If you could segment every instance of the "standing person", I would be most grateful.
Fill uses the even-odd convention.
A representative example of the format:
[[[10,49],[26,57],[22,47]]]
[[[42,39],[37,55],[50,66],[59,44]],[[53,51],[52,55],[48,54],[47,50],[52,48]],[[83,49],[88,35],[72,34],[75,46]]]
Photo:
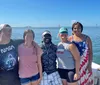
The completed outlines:
[[[62,77],[63,85],[77,85],[78,83],[77,82],[80,76],[79,73],[80,61],[80,57],[77,47],[72,43],[68,41],[68,32],[67,28],[63,27],[61,28],[60,28],[59,32],[59,36],[61,41],[58,45],[57,53],[58,61],[58,71],[60,75],[61,79]]]
[[[56,53],[57,49],[56,44],[55,46],[52,42],[52,37],[50,32],[48,31],[44,31],[42,35],[43,42],[41,48],[43,49],[42,62],[43,74],[43,78],[40,84],[41,85],[62,85],[61,79],[57,71],[56,64],[56,57],[57,59]]]
[[[79,85],[93,85],[92,72],[92,66],[91,68],[92,60],[93,53],[92,50],[92,43],[90,37],[84,34],[82,34],[83,29],[83,25],[79,22],[77,22],[72,25],[72,29],[73,35],[69,37],[69,40],[73,42],[77,47],[80,53],[81,58],[80,67],[80,78],[81,76],[79,83]]]
[[[34,39],[35,35],[33,31],[29,29],[25,31],[23,35],[24,40],[24,44],[23,42],[20,46],[19,44],[18,50],[19,58],[19,75],[21,83],[21,85],[39,85],[39,83],[42,77],[42,70],[41,61],[42,49],[37,45],[39,44],[35,43]]]
[[[19,77],[18,72],[18,54],[17,52],[18,42],[11,39],[12,29],[12,27],[10,25],[6,24],[1,24],[0,27],[0,85],[20,85]]]

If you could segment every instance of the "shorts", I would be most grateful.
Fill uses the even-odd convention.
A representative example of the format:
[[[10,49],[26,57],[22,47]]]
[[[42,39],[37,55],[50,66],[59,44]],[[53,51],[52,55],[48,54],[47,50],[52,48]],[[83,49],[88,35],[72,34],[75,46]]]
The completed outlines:
[[[75,70],[76,69],[69,69],[71,70],[67,69],[62,69],[58,68],[58,71],[60,75],[61,79],[66,79],[68,81],[66,82],[73,83],[78,81],[79,80],[74,80],[74,74],[76,73]]]
[[[43,77],[40,83],[40,85],[62,85],[62,81],[60,77],[58,72],[57,71],[50,74],[45,73],[47,72],[43,72]]]
[[[40,74],[39,73],[31,77],[25,78],[20,78],[20,80],[21,84],[25,84],[36,81],[37,80],[40,78]]]

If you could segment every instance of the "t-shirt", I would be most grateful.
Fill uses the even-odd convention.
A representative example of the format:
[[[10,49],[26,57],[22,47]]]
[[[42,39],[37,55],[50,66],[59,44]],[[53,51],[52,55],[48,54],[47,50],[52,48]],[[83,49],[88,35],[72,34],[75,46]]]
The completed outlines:
[[[35,43],[34,42],[34,46],[29,48],[25,47],[23,42],[20,46],[19,44],[18,50],[19,58],[19,77],[24,78],[30,77],[37,74],[39,72],[38,65],[38,57],[41,57],[42,53],[42,49]]]
[[[69,45],[72,43],[64,43],[60,42],[58,45],[57,53],[58,61],[58,68],[65,69],[74,69],[75,67],[75,61],[72,54],[69,50]]]
[[[0,81],[2,79],[2,75],[4,79],[5,78],[7,77],[4,75],[8,75],[10,79],[11,77],[9,76],[14,76],[18,76],[18,53],[17,48],[19,44],[23,42],[23,40],[9,40],[11,41],[7,44],[0,44]]]

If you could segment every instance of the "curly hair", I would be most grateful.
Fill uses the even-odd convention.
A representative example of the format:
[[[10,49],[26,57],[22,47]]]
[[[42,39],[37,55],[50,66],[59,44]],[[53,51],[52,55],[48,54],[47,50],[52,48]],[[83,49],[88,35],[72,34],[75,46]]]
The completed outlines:
[[[74,24],[73,22],[72,28],[72,32],[75,25],[79,25],[81,28],[81,33],[83,30],[83,25],[79,22],[75,22]]]

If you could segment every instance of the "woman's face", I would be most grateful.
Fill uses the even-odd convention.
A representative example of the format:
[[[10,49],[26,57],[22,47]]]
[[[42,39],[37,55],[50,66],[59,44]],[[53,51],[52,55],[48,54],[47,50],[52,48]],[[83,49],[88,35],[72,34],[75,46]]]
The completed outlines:
[[[80,25],[75,25],[73,28],[73,33],[77,35],[79,35],[83,32],[81,32],[82,29]]]
[[[68,34],[66,33],[60,33],[59,36],[61,40],[61,41],[66,42],[68,37]]]
[[[34,41],[33,40],[33,33],[31,32],[27,32],[29,33],[26,33],[25,37],[25,41],[30,42]]]

